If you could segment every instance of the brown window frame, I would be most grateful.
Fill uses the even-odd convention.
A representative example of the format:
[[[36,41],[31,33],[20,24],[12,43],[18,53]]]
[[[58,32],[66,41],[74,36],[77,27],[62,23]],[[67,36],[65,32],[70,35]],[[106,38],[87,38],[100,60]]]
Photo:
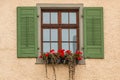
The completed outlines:
[[[76,41],[70,41],[70,37],[68,41],[65,41],[69,43],[69,50],[70,48],[70,42],[75,43],[78,45],[76,46],[78,51],[80,46],[79,43],[80,45],[79,37],[80,33],[79,32],[79,10],[77,9],[41,9],[41,52],[43,52],[43,29],[58,29],[58,37],[59,35],[58,40],[58,49],[62,49],[62,42],[65,42],[63,41],[62,40],[62,29],[69,29],[68,31],[70,31],[70,29],[75,29],[76,29]],[[43,19],[42,21],[43,16],[42,13],[45,12],[58,12],[58,24],[50,24],[52,23],[48,24],[43,24]],[[61,24],[61,12],[69,12],[67,13],[72,12],[76,12],[76,24],[69,24],[69,22],[68,20],[68,24]],[[50,43],[55,41],[49,41]],[[51,44],[50,45],[51,47]]]

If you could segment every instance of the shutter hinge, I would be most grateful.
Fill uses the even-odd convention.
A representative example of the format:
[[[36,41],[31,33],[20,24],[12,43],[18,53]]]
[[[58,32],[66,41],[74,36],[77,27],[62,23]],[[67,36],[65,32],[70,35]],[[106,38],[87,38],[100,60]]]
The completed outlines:
[[[86,58],[91,58],[87,56]]]
[[[37,18],[39,18],[39,15],[37,15]]]
[[[37,48],[38,51],[40,48]]]
[[[84,46],[82,49],[84,50]]]
[[[82,19],[84,16],[85,15],[81,15]]]

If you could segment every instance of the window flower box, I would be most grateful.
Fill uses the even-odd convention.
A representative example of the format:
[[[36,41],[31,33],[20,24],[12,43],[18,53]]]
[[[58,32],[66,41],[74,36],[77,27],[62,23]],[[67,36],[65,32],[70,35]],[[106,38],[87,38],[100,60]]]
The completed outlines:
[[[66,52],[64,49],[58,50],[56,53],[54,49],[50,50],[50,52],[44,53],[43,53],[38,57],[43,59],[45,64],[53,64],[51,63],[56,64],[68,64],[72,62],[74,64],[78,64],[78,63],[82,58],[82,52],[78,51],[74,52],[76,53],[71,53],[71,51],[70,50],[66,50]]]

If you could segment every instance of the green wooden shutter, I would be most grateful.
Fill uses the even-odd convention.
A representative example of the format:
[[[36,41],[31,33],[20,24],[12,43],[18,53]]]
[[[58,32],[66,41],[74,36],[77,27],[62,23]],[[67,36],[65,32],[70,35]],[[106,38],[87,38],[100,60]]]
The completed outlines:
[[[103,32],[103,8],[101,7],[85,7],[84,10],[84,50],[85,58],[104,58],[104,47]]]
[[[38,45],[37,32],[37,8],[35,7],[17,7],[17,57],[37,57],[37,51],[38,53],[37,49]]]

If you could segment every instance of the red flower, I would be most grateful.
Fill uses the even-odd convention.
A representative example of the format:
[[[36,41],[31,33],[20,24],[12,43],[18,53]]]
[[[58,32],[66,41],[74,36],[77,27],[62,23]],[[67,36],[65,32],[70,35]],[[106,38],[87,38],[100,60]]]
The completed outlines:
[[[59,53],[61,57],[64,57],[64,52],[65,50],[63,48],[62,50],[58,50],[58,54]]]
[[[64,52],[66,50],[62,49],[60,50],[59,48],[58,53]]]
[[[64,57],[64,52],[63,52],[59,55],[62,57]]]
[[[39,58],[42,58],[42,55],[40,55]]]
[[[77,50],[76,53],[77,54],[82,54],[82,52]]]
[[[71,52],[72,51],[68,50],[64,53],[71,54]]]
[[[49,55],[49,53],[46,53],[45,56],[48,57]]]
[[[82,58],[80,57],[76,58],[79,60],[82,60]]]
[[[51,54],[55,54],[55,50],[53,49],[51,50],[50,51]]]

